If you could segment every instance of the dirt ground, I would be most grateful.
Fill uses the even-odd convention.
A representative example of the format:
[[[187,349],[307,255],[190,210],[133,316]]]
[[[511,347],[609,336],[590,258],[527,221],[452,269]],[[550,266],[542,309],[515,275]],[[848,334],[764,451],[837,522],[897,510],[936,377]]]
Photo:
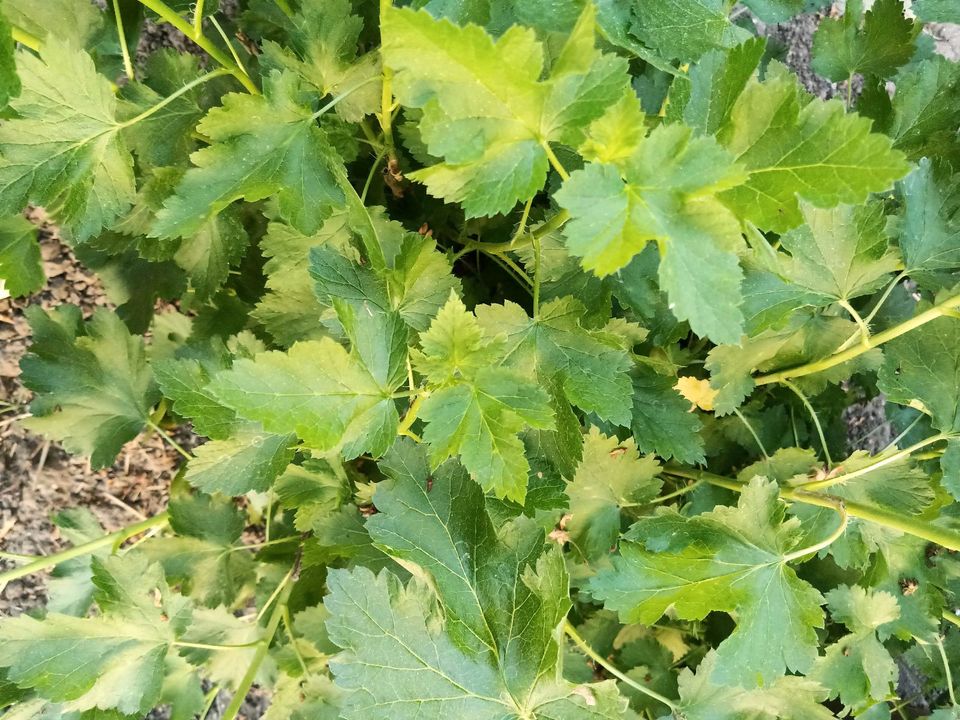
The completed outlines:
[[[65,303],[79,305],[88,317],[95,307],[109,305],[96,278],[80,265],[39,211],[30,215],[39,226],[47,285],[41,292],[24,300],[0,300],[0,549],[30,555],[48,554],[61,548],[61,542],[49,517],[65,507],[84,506],[93,512],[107,530],[114,530],[160,511],[165,505],[169,484],[181,459],[155,435],[146,435],[128,444],[113,467],[94,473],[85,460],[68,456],[59,446],[25,430],[18,421],[24,414],[31,395],[19,382],[19,362],[29,343],[29,327],[23,315],[24,308],[37,303],[46,309]],[[810,91],[822,97],[832,96],[840,88],[815,76],[809,69],[810,39],[819,19],[808,15],[788,24],[764,28],[764,32],[788,46],[787,61],[798,73]],[[847,413],[850,446],[876,449],[885,445],[893,436],[884,418],[882,399],[850,407]],[[0,595],[0,616],[18,614],[42,604],[45,597],[43,575],[11,583]],[[944,55],[960,58],[960,26],[939,26],[928,28]],[[167,28],[151,28],[141,44],[141,51],[164,45],[185,48],[191,44]],[[242,714],[249,718],[259,717],[263,710],[263,697],[255,694]],[[210,716],[218,716],[216,706]],[[222,697],[217,706],[226,704]]]

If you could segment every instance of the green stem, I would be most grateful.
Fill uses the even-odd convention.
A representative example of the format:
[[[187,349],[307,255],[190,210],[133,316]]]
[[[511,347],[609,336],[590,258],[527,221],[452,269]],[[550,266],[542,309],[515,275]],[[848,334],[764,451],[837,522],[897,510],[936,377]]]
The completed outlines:
[[[858,326],[860,330],[860,341],[865,344],[869,341],[870,333],[868,325],[852,305],[846,300],[839,300],[838,303],[848,313]]]
[[[769,460],[770,457],[757,433],[738,408],[734,408],[734,412],[746,428],[753,438],[761,451],[765,459]]]
[[[387,151],[385,147],[380,149],[380,150],[376,156],[366,179],[360,196],[361,201],[365,203],[367,195],[373,179],[379,166]]]
[[[138,115],[123,122],[118,124],[118,128],[121,129],[134,125],[148,118],[184,94],[190,91],[194,88],[215,78],[230,74],[229,69],[218,69],[205,74],[188,83],[170,95]]]
[[[165,441],[184,458],[188,460],[191,460],[193,456],[179,444],[158,425],[152,421],[148,421],[147,425],[153,430]]]
[[[381,101],[381,111],[378,118],[380,124],[389,161],[396,162],[396,155],[392,128],[393,106],[392,81],[393,73],[384,60],[381,47],[382,82]],[[381,31],[385,26],[385,20],[387,12],[392,6],[392,0],[379,0],[379,17]]]
[[[241,67],[233,63],[229,57],[201,33],[195,33],[192,25],[161,0],[139,0],[140,3],[154,12],[164,20],[175,27],[206,52],[212,58],[226,69],[252,94],[259,95],[260,91]]]
[[[219,685],[214,685],[205,697],[203,709],[199,715],[199,720],[205,720],[211,709],[221,689]]]
[[[548,141],[544,140],[540,143],[551,165],[564,182],[569,179],[569,174],[560,162],[553,151]]]
[[[788,380],[784,379],[780,382],[795,393],[804,405],[811,417],[820,440],[826,461],[828,470],[832,467],[833,463],[826,442],[824,433],[820,422],[815,410],[803,392],[794,384]]]
[[[938,648],[944,668],[945,676],[949,697],[952,705],[956,706],[957,702],[950,665],[943,643],[942,638],[938,636],[936,639],[936,644]]]
[[[249,75],[234,47],[220,24],[217,20],[215,16],[211,15],[210,20],[214,27],[215,28],[229,51],[232,58],[237,67],[242,71],[244,75],[249,76]],[[197,34],[203,31],[198,29]]]
[[[166,511],[155,516],[84,543],[51,555],[40,557],[23,566],[0,573],[0,590],[9,582],[56,566],[69,560],[87,555],[109,546],[119,544],[132,537],[148,530],[167,524],[169,517]]]
[[[305,676],[310,676],[311,674],[300,650],[297,645],[296,638],[293,631],[293,624],[290,616],[289,607],[284,605],[282,611],[282,618],[285,630],[289,638],[291,647]]]
[[[942,433],[925,439],[907,448],[881,458],[876,462],[852,472],[799,485],[797,487],[807,491],[821,490],[863,476],[880,468],[894,463],[933,443],[950,438],[952,436]]]
[[[944,610],[942,613],[942,618],[955,626],[960,627],[960,618],[951,611],[949,610]]]
[[[28,555],[4,551],[0,551],[0,559],[16,562],[23,562],[21,563],[33,562],[39,558],[36,556]]]
[[[800,377],[820,372],[853,359],[874,348],[878,347],[927,323],[947,315],[960,306],[960,295],[954,295],[943,302],[885,331],[871,336],[868,342],[833,354],[823,359],[772,373],[755,377],[754,382],[756,386],[780,382],[786,379]]]
[[[870,312],[862,321],[868,326],[872,322],[893,291],[904,278],[908,276],[908,271],[904,270],[899,273],[887,286],[884,292],[874,305]],[[842,351],[850,347],[861,337],[862,333],[858,331],[852,334],[837,350]]]
[[[204,0],[196,0],[194,12],[193,30],[195,35],[200,35],[202,32],[202,25],[204,6]]]
[[[240,682],[232,699],[222,716],[222,720],[235,720],[262,664],[268,653],[269,647],[276,633],[283,616],[283,611],[287,604],[293,584],[290,580],[293,572],[287,574],[283,582],[282,590],[268,622],[264,635],[261,639],[250,665]]]
[[[584,654],[616,678],[645,695],[665,705],[673,711],[677,711],[678,707],[675,702],[647,687],[638,683],[619,670],[589,646],[586,642],[577,632],[568,620],[564,620],[564,631]]]
[[[534,254],[533,296],[533,316],[535,320],[539,317],[540,292],[541,280],[541,247],[539,238],[534,238],[533,242]]]
[[[562,226],[570,217],[568,212],[563,210],[521,238],[513,238],[509,241],[500,243],[466,242],[463,249],[458,255],[471,251],[478,250],[490,254],[500,254],[518,249],[532,244],[535,239],[540,239]]]
[[[134,81],[135,77],[127,42],[124,30],[122,18],[118,0],[113,0],[113,5],[115,20],[125,73],[130,81]]]
[[[704,480],[698,480],[666,495],[659,497],[647,504],[659,504],[668,501],[686,494],[694,490],[705,482]]]
[[[173,641],[171,644],[176,647],[180,647],[197,649],[215,651],[234,649],[239,649],[253,647],[259,644],[262,641],[259,640],[240,644],[216,644],[198,643],[182,641]]]
[[[287,0],[276,0],[276,3],[283,13],[288,17],[293,17],[294,13],[292,9]]]
[[[830,495],[805,491],[801,488],[780,487],[780,494],[783,499],[810,505],[838,510],[842,505],[849,516],[901,531],[955,551],[960,551],[960,532],[941,527],[912,518],[902,513],[893,512],[853,502]],[[710,484],[737,492],[741,492],[746,488],[747,484],[734,479],[703,471],[668,466],[663,472],[673,476],[704,481]]]
[[[844,504],[842,500],[836,509],[839,515],[840,521],[837,528],[825,539],[815,544],[788,554],[782,558],[782,563],[792,562],[808,555],[812,555],[817,553],[829,546],[843,535],[848,525],[849,517]]]

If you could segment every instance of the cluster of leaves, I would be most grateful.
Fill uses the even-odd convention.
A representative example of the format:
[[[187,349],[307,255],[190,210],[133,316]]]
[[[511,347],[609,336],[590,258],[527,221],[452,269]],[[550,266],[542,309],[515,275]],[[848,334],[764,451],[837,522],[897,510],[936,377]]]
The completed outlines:
[[[105,11],[85,0],[3,0],[0,25],[0,276],[13,296],[27,296],[45,284],[35,229],[19,213],[42,205],[80,259],[98,273],[115,308],[84,318],[79,308],[29,309],[33,338],[21,375],[35,396],[26,425],[104,468],[141,433],[160,433],[185,457],[166,513],[109,533],[81,508],[55,518],[70,549],[0,571],[0,586],[52,566],[47,607],[0,621],[0,707],[8,718],[132,719],[167,704],[174,719],[203,718],[220,689],[233,693],[230,720],[253,683],[270,690],[269,719],[685,718],[691,720],[918,716],[960,718],[952,684],[960,661],[960,191],[960,66],[937,55],[922,21],[960,21],[954,0],[881,0],[822,21],[813,42],[813,69],[846,89],[846,101],[812,98],[755,28],[825,6],[808,0],[475,0],[416,0],[407,8],[361,0],[243,0],[229,18],[211,1],[114,0]],[[897,436],[878,455],[847,451],[844,408],[883,393]],[[172,23],[205,52],[129,57],[144,20]],[[205,441],[188,453],[167,432],[187,423]]]

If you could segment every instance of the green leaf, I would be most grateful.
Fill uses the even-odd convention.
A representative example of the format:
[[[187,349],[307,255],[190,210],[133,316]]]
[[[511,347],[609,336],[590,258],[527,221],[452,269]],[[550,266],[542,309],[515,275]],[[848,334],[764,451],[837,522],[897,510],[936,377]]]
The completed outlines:
[[[786,21],[801,13],[806,13],[816,11],[829,4],[829,0],[744,0],[743,4],[751,10],[758,18],[767,23],[774,23]]]
[[[264,266],[267,290],[258,303],[252,315],[260,321],[279,344],[289,346],[299,340],[318,340],[327,335],[327,331],[321,323],[321,316],[330,308],[322,304],[314,291],[314,282],[308,272],[309,251],[312,247],[328,244],[346,252],[351,238],[345,213],[335,212],[315,234],[306,235],[283,223],[271,222],[260,244],[261,250],[268,259]]]
[[[918,160],[922,157],[936,157],[945,156],[954,160],[958,157],[955,122],[956,109],[960,100],[960,65],[938,55],[920,62],[906,66],[894,79],[897,89],[892,100],[892,116],[883,128],[894,140],[894,146],[903,152],[912,160]]]
[[[5,107],[11,98],[19,94],[21,90],[21,83],[17,74],[15,54],[16,44],[12,36],[12,27],[6,18],[0,13],[0,107]]]
[[[925,158],[920,161],[919,166],[899,185],[904,206],[899,231],[899,242],[904,258],[905,272],[923,288],[937,290],[954,284],[953,274],[960,265],[960,196],[953,190],[957,185],[956,178],[951,178],[946,172],[938,174],[930,160]]]
[[[749,175],[746,183],[721,194],[721,200],[739,216],[764,229],[781,232],[801,224],[798,198],[805,199],[815,206],[827,208],[842,203],[854,204],[864,201],[869,193],[885,190],[910,170],[902,154],[891,148],[891,140],[879,134],[871,133],[871,121],[853,114],[847,114],[842,102],[811,99],[801,90],[797,80],[782,65],[770,64],[763,82],[752,79],[736,101],[728,121],[718,135],[721,142],[746,169]]]
[[[152,229],[152,234],[158,237],[190,237],[240,197],[252,203],[276,194],[281,217],[301,232],[310,234],[318,230],[333,207],[343,205],[344,197],[335,175],[341,162],[332,148],[311,109],[300,104],[297,81],[293,75],[274,72],[265,80],[264,95],[232,94],[225,96],[223,105],[210,111],[196,128],[211,141],[211,145],[194,153],[191,158],[196,166],[187,171],[174,196],[167,200]]]
[[[265,432],[259,424],[240,422],[233,430],[229,438],[211,440],[195,449],[193,458],[188,465],[185,477],[190,484],[207,493],[219,492],[229,495],[240,495],[252,491],[266,491],[292,460],[296,449],[296,438],[292,433],[280,434]]]
[[[207,109],[215,104],[224,88],[214,80],[199,85],[177,97],[149,116],[124,129],[123,135],[141,163],[158,168],[184,164],[197,145],[194,130]],[[125,120],[141,115],[201,76],[199,58],[191,54],[183,54],[167,48],[148,55],[144,62],[143,73],[136,82],[129,83],[122,88],[121,115]]]
[[[231,267],[237,265],[247,249],[249,240],[238,213],[229,208],[209,219],[193,233],[189,241],[183,243],[174,256],[175,262],[186,271],[192,288],[200,299],[207,299],[216,293],[226,280]]]
[[[897,338],[885,345],[885,359],[878,376],[878,385],[891,402],[917,407],[930,416],[933,426],[943,432],[952,433],[960,432],[960,355],[954,350],[960,342],[960,323],[956,318],[941,317]]]
[[[915,0],[911,5],[911,9],[918,19],[923,22],[931,22],[960,23],[960,8],[956,7],[950,0]]]
[[[765,40],[753,38],[729,50],[714,50],[704,55],[690,71],[687,80],[682,77],[675,80],[671,92],[671,101],[668,112],[678,105],[682,111],[682,120],[701,134],[713,135],[727,122],[737,100],[756,70],[766,47]],[[685,92],[690,95],[684,102],[682,97]]]
[[[784,558],[799,545],[802,535],[799,519],[784,520],[786,504],[779,500],[777,485],[758,477],[742,492],[737,509],[723,506],[689,519],[670,509],[660,509],[656,515],[636,522],[620,545],[621,557],[614,557],[614,569],[602,571],[591,584],[591,593],[603,600],[606,608],[618,611],[624,622],[654,623],[670,606],[681,619],[696,620],[715,610],[736,614],[738,627],[717,648],[718,665],[711,676],[721,683],[752,687],[774,681],[788,670],[806,672],[814,663],[818,643],[815,628],[823,627],[822,597],[815,588],[799,578]]]
[[[922,27],[904,16],[903,0],[877,0],[864,15],[860,25],[860,3],[850,3],[842,18],[826,18],[820,23],[813,39],[811,67],[818,73],[836,82],[848,80],[856,73],[888,78],[899,67],[907,63],[916,51],[914,41]]]
[[[718,391],[714,404],[717,414],[730,414],[754,389],[753,373],[757,371],[765,373],[802,364],[830,355],[859,330],[854,322],[835,316],[812,316],[795,313],[784,327],[776,330],[768,330],[743,341],[740,345],[724,345],[713,348],[708,354],[705,366],[710,373],[711,386]],[[829,382],[841,382],[857,371],[877,368],[881,360],[881,354],[875,349],[831,369],[803,378],[803,382],[818,392]]]
[[[105,548],[91,554],[71,559],[56,566],[53,570],[47,585],[48,600],[46,607],[48,612],[82,617],[87,614],[93,601],[95,590],[92,580],[92,572],[91,561],[93,556],[103,557],[109,553]],[[74,546],[91,541],[103,535],[104,531],[96,517],[87,509],[78,507],[65,509],[54,516],[53,521],[61,535]]]
[[[544,48],[532,30],[514,25],[496,40],[477,26],[458,27],[446,20],[436,20],[424,11],[390,9],[382,26],[384,62],[395,72],[393,89],[402,105],[424,109],[419,129],[430,154],[444,161],[407,175],[426,184],[429,193],[450,202],[461,202],[468,218],[508,212],[518,201],[527,200],[542,188],[547,176],[549,142],[575,143],[585,126],[621,96],[627,82],[626,61],[594,49],[594,9],[589,2],[544,81]]]
[[[83,0],[47,0],[39,5],[31,0],[3,0],[2,13],[10,24],[42,40],[49,38],[56,40],[48,44],[66,44],[72,47],[84,47],[99,33],[103,24],[103,14],[96,6]]]
[[[630,29],[641,42],[657,51],[665,57],[686,60],[695,60],[706,51],[719,47],[731,47],[749,38],[749,32],[735,25],[728,19],[729,5],[725,0],[642,0],[633,7],[634,16]]]
[[[563,232],[570,252],[582,258],[584,267],[604,276],[622,268],[651,241],[656,241],[661,253],[660,282],[669,297],[676,316],[689,321],[696,332],[720,342],[735,342],[741,334],[742,318],[735,309],[740,303],[740,271],[735,253],[742,243],[737,219],[716,200],[716,194],[744,181],[742,170],[712,138],[694,138],[689,128],[676,125],[656,128],[620,166],[592,163],[573,173],[554,197],[572,215]],[[724,307],[724,314],[715,312],[719,304]]]
[[[874,292],[888,281],[888,275],[898,268],[900,261],[897,253],[891,250],[884,229],[886,220],[879,202],[858,206],[842,205],[830,210],[822,210],[802,202],[800,207],[805,223],[782,236],[782,246],[790,255],[789,260],[778,255],[780,275],[787,281],[803,290],[823,298],[815,304],[824,305],[837,301],[845,301]]]
[[[41,58],[23,50],[18,53],[17,64],[23,87],[21,95],[10,103],[18,116],[0,125],[0,154],[4,158],[0,170],[0,210],[7,215],[19,212],[29,203],[45,206],[75,241],[82,242],[110,225],[130,207],[135,191],[132,159],[120,134],[122,127],[117,118],[117,101],[106,78],[98,75],[90,55],[63,43],[45,45]]]
[[[506,335],[501,365],[522,372],[531,379],[542,384],[558,376],[567,397],[572,404],[619,425],[628,425],[630,420],[630,380],[627,372],[632,365],[630,358],[614,339],[600,332],[587,330],[581,324],[585,311],[582,305],[571,296],[543,304],[537,317],[531,319],[520,306],[510,302],[501,305],[479,306],[475,309],[477,320],[488,336]]]
[[[840,585],[827,593],[826,598],[832,618],[846,625],[852,631],[827,647],[825,656],[819,659],[809,677],[830,689],[830,698],[839,698],[846,708],[858,714],[875,704],[896,696],[894,690],[898,675],[897,665],[877,636],[883,626],[899,617],[900,611],[895,597],[886,592],[867,589],[857,586]]]
[[[559,552],[543,552],[543,535],[529,519],[518,518],[497,531],[486,514],[482,492],[459,467],[447,463],[436,474],[428,490],[429,469],[422,450],[402,441],[382,462],[390,479],[379,487],[375,501],[381,511],[367,523],[373,537],[383,549],[417,571],[430,584],[413,581],[405,588],[387,571],[375,576],[368,570],[332,571],[328,579],[329,594],[324,602],[331,615],[327,625],[331,640],[345,650],[332,665],[337,684],[353,691],[346,699],[343,717],[402,719],[450,713],[460,717],[497,719],[513,715],[532,718],[620,718],[623,705],[612,682],[577,686],[558,679],[559,650],[556,632],[569,607],[566,572]]]
[[[461,301],[453,293],[428,330],[421,335],[421,350],[413,354],[414,364],[437,388],[430,393],[420,409],[420,416],[427,424],[422,438],[430,447],[431,462],[436,466],[456,454],[480,486],[496,495],[524,503],[529,465],[518,433],[527,427],[550,430],[554,428],[554,416],[547,393],[539,386],[517,372],[496,366],[502,347],[501,342],[491,342],[474,316],[467,312]]]
[[[19,215],[0,220],[0,294],[5,291],[14,297],[22,297],[38,291],[45,285],[46,277],[43,268],[40,248],[37,242],[37,227]]]
[[[592,561],[606,557],[616,545],[621,527],[621,506],[635,507],[649,502],[658,496],[663,482],[658,476],[661,467],[651,456],[640,456],[634,441],[630,438],[622,442],[615,437],[606,437],[593,426],[585,437],[582,459],[573,478],[567,485],[566,492],[570,500],[570,517],[566,525],[574,549],[587,560]]]
[[[690,404],[675,390],[676,376],[660,374],[652,365],[638,364],[632,373],[633,395],[633,416],[630,428],[641,452],[656,454],[665,459],[673,458],[684,463],[702,462],[704,458],[704,445],[699,433],[702,426],[698,417],[690,411]]]
[[[326,451],[341,447],[348,457],[368,452],[378,456],[393,442],[398,422],[397,411],[391,396],[403,379],[382,375],[378,369],[367,366],[355,347],[351,353],[331,338],[297,343],[287,353],[272,351],[258,354],[253,360],[237,360],[231,369],[218,375],[210,386],[215,397],[242,417],[262,424],[266,431],[280,435],[295,434],[314,450]],[[400,338],[401,344],[395,343],[389,352],[395,354],[403,347],[401,335],[394,335],[394,339]]]
[[[300,465],[289,465],[276,483],[274,488],[281,506],[296,510],[294,526],[303,533],[314,527],[322,524],[349,499],[349,489],[343,480],[330,468],[328,464],[316,459],[307,459]]]
[[[254,578],[254,565],[249,552],[241,551],[238,545],[246,523],[246,515],[228,499],[216,499],[206,495],[182,495],[172,497],[169,506],[171,528],[176,533],[176,537],[150,538],[141,547],[150,560],[161,564],[167,579],[179,582],[183,593],[210,607],[231,606],[247,585],[252,585]]]
[[[8,678],[24,688],[35,688],[48,700],[69,703],[67,707],[74,710],[113,709],[127,715],[145,714],[159,701],[169,645],[190,618],[183,613],[189,609],[178,596],[165,596],[160,604],[154,604],[153,588],[166,588],[158,567],[132,557],[115,557],[92,560],[94,583],[98,586],[97,601],[105,614],[95,618],[77,618],[66,615],[49,614],[41,621],[25,615],[0,621],[0,666],[8,668]],[[140,585],[126,589],[131,581]]]
[[[110,466],[125,443],[134,438],[143,430],[149,418],[151,407],[158,397],[151,372],[147,366],[142,337],[130,334],[116,315],[106,310],[97,310],[88,324],[81,323],[79,308],[63,305],[49,315],[36,306],[28,309],[27,314],[33,333],[33,343],[21,363],[23,383],[37,395],[29,407],[33,416],[24,422],[30,429],[47,434],[61,442],[69,451],[90,456],[92,466],[98,468]]]
[[[682,670],[679,677],[680,707],[684,717],[690,720],[742,720],[747,717],[753,720],[830,720],[836,716],[821,704],[828,697],[828,691],[825,687],[810,679],[790,675],[778,678],[765,687],[753,689],[726,686],[716,683],[711,679],[717,674],[718,666],[723,660],[716,651],[710,651],[698,667],[695,674],[689,669]]]
[[[361,120],[364,115],[379,111],[381,90],[380,84],[372,81],[379,79],[381,72],[378,54],[373,52],[357,57],[357,42],[363,26],[363,20],[352,13],[352,4],[347,0],[308,0],[300,4],[299,12],[290,18],[293,30],[289,39],[290,48],[286,49],[272,42],[267,42],[263,48],[268,66],[275,64],[296,72],[323,95],[346,96],[336,107],[336,112],[346,120],[353,122]]]
[[[209,390],[208,386],[215,375],[230,366],[224,350],[224,354],[214,352],[211,357],[171,359],[153,363],[152,367],[158,383],[164,395],[172,401],[175,412],[192,420],[194,431],[212,439],[226,439],[238,423],[235,412],[218,401]]]

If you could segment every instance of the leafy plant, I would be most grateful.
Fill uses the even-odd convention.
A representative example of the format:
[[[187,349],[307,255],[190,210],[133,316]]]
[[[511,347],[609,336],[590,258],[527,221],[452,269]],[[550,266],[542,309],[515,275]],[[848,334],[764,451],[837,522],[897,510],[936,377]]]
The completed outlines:
[[[272,695],[267,718],[427,718],[884,718],[923,705],[939,720],[957,716],[960,562],[960,198],[952,165],[960,159],[960,66],[936,55],[919,22],[956,19],[952,3],[916,0],[911,20],[899,0],[848,1],[844,16],[824,20],[815,36],[813,68],[840,85],[847,101],[812,98],[753,27],[826,5],[798,0],[652,0],[379,4],[360,0],[244,0],[229,17],[212,1],[113,0],[104,12],[84,0],[4,0],[0,25],[0,210],[0,273],[10,294],[26,296],[44,285],[36,232],[19,215],[27,204],[44,206],[80,259],[98,272],[116,310],[28,309],[34,340],[20,367],[34,398],[25,424],[104,468],[138,435],[158,433],[184,458],[165,513],[109,533],[81,508],[57,516],[68,549],[44,558],[9,555],[0,586],[51,568],[48,606],[0,621],[0,703],[9,718],[134,718],[165,704],[174,718],[204,717],[221,689],[233,695],[224,717],[233,720],[254,683]],[[896,438],[877,454],[847,450],[843,409],[883,393]],[[144,21],[170,23],[203,52],[130,54]],[[204,443],[188,451],[170,433],[188,423]],[[898,668],[910,668],[920,685],[897,684]]]

